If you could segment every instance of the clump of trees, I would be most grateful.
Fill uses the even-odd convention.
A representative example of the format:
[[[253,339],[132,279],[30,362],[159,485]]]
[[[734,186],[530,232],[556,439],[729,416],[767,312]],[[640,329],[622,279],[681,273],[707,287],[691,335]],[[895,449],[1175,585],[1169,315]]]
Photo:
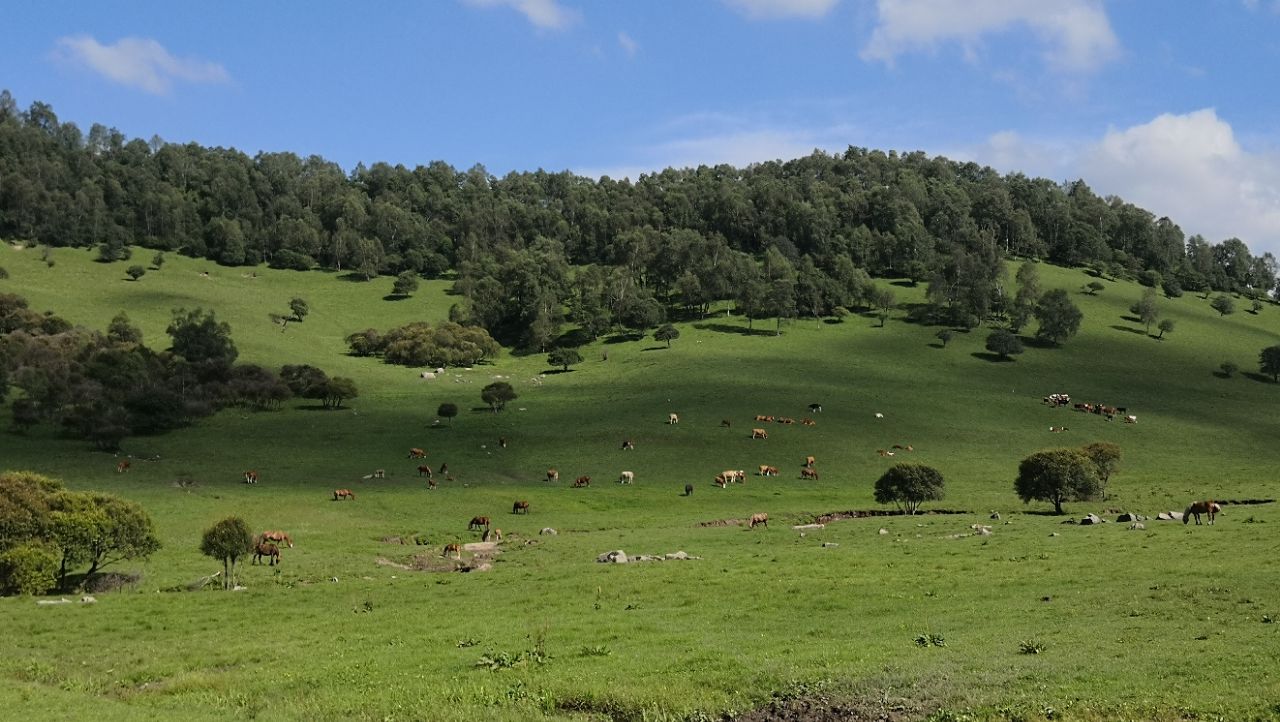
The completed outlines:
[[[1280,344],[1262,349],[1259,358],[1260,369],[1261,373],[1271,376],[1274,382],[1280,382]]]
[[[389,330],[384,333],[371,328],[351,334],[346,339],[352,354],[359,356],[381,356],[388,363],[410,366],[424,366],[439,367],[472,365],[495,357],[500,349],[499,345],[483,328],[463,326],[453,322],[446,322],[433,326],[426,322],[415,322]]]
[[[882,504],[893,503],[902,511],[914,515],[924,502],[943,499],[945,482],[941,473],[935,469],[926,465],[913,463],[899,463],[887,470],[875,483],[874,490],[876,502]]]
[[[5,594],[41,594],[56,589],[66,590],[90,580],[106,566],[127,560],[146,558],[161,547],[150,518],[139,504],[106,494],[68,491],[60,480],[33,473],[11,471],[0,473],[0,586]]]
[[[358,388],[352,379],[345,377],[329,377],[323,370],[313,366],[312,365],[286,365],[281,368],[279,378],[293,395],[302,398],[320,400],[325,408],[340,408],[343,401],[358,397]]]

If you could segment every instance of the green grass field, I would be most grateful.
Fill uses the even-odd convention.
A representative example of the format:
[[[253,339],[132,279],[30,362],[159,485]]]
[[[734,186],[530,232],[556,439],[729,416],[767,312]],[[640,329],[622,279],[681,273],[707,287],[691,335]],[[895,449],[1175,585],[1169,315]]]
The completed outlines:
[[[389,301],[391,278],[358,284],[332,274],[233,269],[175,256],[136,282],[82,250],[56,249],[51,269],[34,252],[0,245],[1,290],[98,330],[123,309],[159,349],[172,308],[202,306],[230,323],[243,362],[312,364],[357,381],[361,395],[341,411],[312,410],[296,400],[277,413],[231,410],[169,435],[125,440],[133,471],[117,475],[113,457],[39,426],[25,436],[0,432],[0,469],[29,469],[141,502],[156,522],[165,547],[148,561],[120,565],[144,573],[136,587],[86,605],[38,606],[29,598],[0,599],[9,630],[0,664],[0,701],[9,717],[131,719],[719,719],[782,698],[829,699],[903,719],[1270,719],[1280,715],[1280,624],[1280,572],[1274,553],[1278,505],[1227,506],[1215,527],[1148,521],[1145,528],[1062,525],[1048,504],[1022,505],[1012,490],[1019,460],[1037,449],[1113,440],[1125,454],[1105,501],[1067,504],[1068,514],[1178,511],[1197,498],[1241,499],[1277,497],[1280,386],[1256,374],[1258,350],[1280,342],[1280,307],[1220,318],[1198,294],[1159,302],[1177,329],[1156,341],[1127,316],[1142,287],[1117,281],[1094,297],[1078,292],[1090,278],[1080,271],[1040,265],[1043,286],[1067,288],[1086,315],[1082,332],[1060,349],[1030,348],[1014,362],[992,362],[982,355],[986,329],[963,334],[941,349],[931,327],[851,316],[842,324],[791,321],[779,336],[745,333],[746,321],[723,313],[686,325],[670,349],[649,339],[592,345],[571,373],[546,374],[545,355],[511,356],[427,382],[413,369],[347,356],[343,337],[356,330],[446,317],[446,283],[430,282],[410,300]],[[233,513],[257,529],[286,528],[297,541],[278,568],[244,565],[240,592],[167,592],[222,568],[197,550],[202,530]],[[967,513],[840,520],[803,536],[789,527],[831,511],[876,509],[872,483],[890,464],[905,459],[935,466],[947,479],[946,499],[925,506]],[[508,535],[491,572],[416,572],[397,567],[452,542],[477,541],[466,521],[483,513]],[[1045,406],[1040,398],[1053,392],[1129,408],[1137,425]],[[595,557],[614,548],[638,555],[685,551],[702,559],[606,566]],[[521,394],[500,415],[483,410],[479,389],[501,375]],[[447,462],[454,479],[429,492],[406,453],[422,446],[432,467]],[[775,464],[783,473],[721,490],[711,484],[718,471]],[[267,319],[297,295],[310,301],[311,316],[282,332]],[[699,526],[767,511],[771,527]],[[814,428],[754,422],[756,413],[815,418]],[[433,424],[435,408],[450,400],[463,410],[451,424]],[[799,480],[801,461],[816,455],[821,481]],[[431,547],[385,543],[384,537],[424,534]],[[524,663],[492,671],[477,661],[521,656]],[[894,289],[901,302],[921,301],[924,286]],[[895,443],[915,447],[890,460],[875,453]],[[1231,379],[1213,373],[1227,359],[1244,369]],[[584,473],[594,479],[589,489],[570,489],[568,481]],[[531,502],[528,517],[508,513],[516,498]],[[339,486],[356,490],[354,502],[331,501]],[[261,484],[241,484],[245,469],[260,470]],[[636,472],[633,487],[614,483],[623,469]],[[768,426],[768,440],[749,439],[752,426]],[[992,524],[992,536],[972,536],[975,523]],[[543,480],[548,466],[561,470],[558,485]],[[921,634],[946,643],[920,647]],[[361,479],[381,467],[388,479]]]

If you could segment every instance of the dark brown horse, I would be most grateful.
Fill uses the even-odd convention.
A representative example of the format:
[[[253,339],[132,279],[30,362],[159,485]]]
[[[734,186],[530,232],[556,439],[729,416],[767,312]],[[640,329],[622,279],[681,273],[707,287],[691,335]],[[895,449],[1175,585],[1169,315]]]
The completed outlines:
[[[253,563],[258,564],[263,557],[268,557],[270,561],[269,565],[273,566],[279,563],[281,556],[279,548],[276,544],[265,541],[260,541],[255,548],[255,553]]]
[[[580,476],[573,482],[572,487],[575,488],[579,488],[588,487],[590,484],[590,476]]]
[[[1213,524],[1217,514],[1222,513],[1221,506],[1212,500],[1196,501],[1188,506],[1184,512],[1183,520],[1186,525],[1193,515],[1197,525],[1201,524],[1201,514],[1207,515],[1209,525]]]
[[[487,529],[490,525],[490,520],[488,516],[475,516],[469,523],[468,530],[471,531],[483,529]]]
[[[526,500],[518,500],[513,503],[512,514],[527,514],[529,511],[529,502]]]
[[[349,489],[336,489],[333,493],[334,500],[346,499],[355,500],[355,493]]]

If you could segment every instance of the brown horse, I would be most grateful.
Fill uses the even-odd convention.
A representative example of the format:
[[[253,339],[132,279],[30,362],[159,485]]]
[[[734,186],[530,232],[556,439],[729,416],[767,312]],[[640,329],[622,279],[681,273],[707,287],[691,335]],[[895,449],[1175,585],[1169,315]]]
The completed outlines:
[[[436,489],[438,485],[434,478],[428,478],[428,490],[432,490]]]
[[[546,480],[549,482],[559,482],[559,473],[557,469],[553,468],[549,468],[546,473]]]
[[[426,455],[426,451],[420,448],[414,447],[409,450],[408,458],[424,458]]]
[[[754,528],[758,525],[763,525],[767,527],[768,517],[768,513],[756,513],[751,515],[749,523],[751,528]]]
[[[293,548],[294,546],[290,535],[282,530],[269,530],[262,533],[261,538],[264,541],[284,544],[289,548]]]
[[[1216,515],[1222,513],[1221,506],[1212,500],[1196,501],[1188,506],[1184,512],[1183,520],[1186,525],[1193,515],[1197,525],[1201,525],[1201,514],[1207,515],[1209,525],[1213,525]]]
[[[572,486],[574,488],[580,488],[589,487],[590,483],[590,476],[584,476],[586,475],[578,477],[573,483]]]
[[[337,500],[344,499],[355,500],[355,493],[349,489],[336,489],[333,493],[333,497],[335,501]]]
[[[468,530],[471,531],[490,528],[490,519],[486,516],[475,516],[469,523]]]
[[[280,562],[281,554],[277,545],[263,540],[256,545],[253,563],[258,565],[263,557],[269,557],[269,566],[274,566]]]
[[[495,529],[486,529],[482,536],[482,541],[485,542],[491,542],[489,541],[497,542],[502,540],[503,534],[501,529],[493,528]]]
[[[819,478],[818,472],[815,468],[807,467],[803,467],[801,470],[801,479],[807,479],[818,480]]]
[[[513,503],[512,514],[527,514],[529,511],[529,502],[525,500],[518,500]]]
[[[130,460],[125,459],[118,462],[116,466],[116,473],[124,473],[130,470],[131,464]]]
[[[416,468],[420,477],[423,476],[432,477],[433,473],[431,467],[428,465],[420,465]]]
[[[450,543],[445,545],[442,552],[442,556],[446,557],[451,553],[455,554],[455,559],[461,559],[462,544],[456,543]]]
[[[255,470],[246,470],[243,474],[245,484],[256,484],[259,479],[259,472]]]

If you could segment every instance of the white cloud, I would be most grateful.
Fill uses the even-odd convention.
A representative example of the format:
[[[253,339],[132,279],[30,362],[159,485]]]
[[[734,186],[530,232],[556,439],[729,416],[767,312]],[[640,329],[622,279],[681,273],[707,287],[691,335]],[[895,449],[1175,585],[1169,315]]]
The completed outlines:
[[[879,60],[891,64],[897,56],[914,50],[931,49],[948,42],[958,43],[967,58],[977,58],[983,36],[1025,26],[1029,28],[1047,45],[1044,55],[1051,68],[1067,71],[1092,70],[1115,58],[1119,51],[1119,44],[1099,0],[1055,0],[1049,3],[1038,0],[877,0],[879,21],[861,55],[866,60]]]
[[[726,4],[753,19],[771,19],[792,17],[815,18],[824,17],[840,0],[723,0]]]
[[[529,22],[540,29],[558,30],[567,27],[578,19],[578,14],[574,11],[565,8],[555,0],[463,0],[469,4],[479,7],[495,7],[502,6],[509,7],[524,15]]]
[[[138,88],[154,94],[166,94],[176,81],[195,83],[229,83],[229,73],[219,64],[194,58],[178,58],[169,53],[157,40],[146,38],[124,38],[112,45],[103,45],[87,34],[58,38],[56,56],[71,63],[84,66],[117,83]]]
[[[1159,216],[1169,216],[1189,234],[1200,233],[1214,243],[1233,236],[1243,239],[1257,255],[1266,250],[1280,256],[1280,153],[1265,149],[1251,151],[1240,144],[1231,126],[1211,108],[1183,114],[1163,114],[1146,123],[1107,131],[1102,137],[1078,143],[1034,141],[1011,132],[997,133],[980,146],[960,154],[1007,172],[1016,170],[1064,181],[1082,177],[1099,195],[1116,195]]]
[[[629,57],[635,57],[639,50],[639,44],[625,32],[618,32],[618,43]]]

